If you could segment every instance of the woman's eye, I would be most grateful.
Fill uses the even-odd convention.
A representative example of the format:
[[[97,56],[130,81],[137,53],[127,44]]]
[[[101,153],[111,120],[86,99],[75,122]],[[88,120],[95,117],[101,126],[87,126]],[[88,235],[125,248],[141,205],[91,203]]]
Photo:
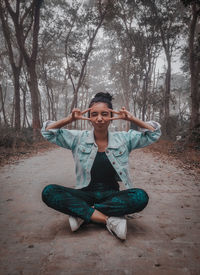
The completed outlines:
[[[91,113],[92,118],[93,117],[97,115],[97,113]]]
[[[109,114],[106,112],[101,114],[104,116],[107,116]]]

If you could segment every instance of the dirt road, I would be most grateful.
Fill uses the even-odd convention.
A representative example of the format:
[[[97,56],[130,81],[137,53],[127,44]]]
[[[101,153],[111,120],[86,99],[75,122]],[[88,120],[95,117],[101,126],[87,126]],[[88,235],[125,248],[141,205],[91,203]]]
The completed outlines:
[[[150,199],[149,204],[145,210],[139,214],[136,219],[128,220],[128,232],[126,241],[122,242],[114,237],[102,226],[92,224],[84,227],[74,233],[69,230],[68,217],[49,208],[41,202],[41,192],[45,185],[55,183],[67,186],[73,187],[75,181],[73,160],[70,151],[58,148],[22,161],[14,165],[8,165],[0,169],[1,185],[0,230],[1,238],[0,275],[8,275],[34,275],[41,274],[50,275],[73,274],[77,275],[100,274],[161,275],[182,275],[186,274],[196,275],[200,273],[200,177],[193,172],[186,172],[177,167],[176,163],[144,151],[141,149],[133,152],[131,156],[131,170],[135,187],[143,188],[148,192]]]

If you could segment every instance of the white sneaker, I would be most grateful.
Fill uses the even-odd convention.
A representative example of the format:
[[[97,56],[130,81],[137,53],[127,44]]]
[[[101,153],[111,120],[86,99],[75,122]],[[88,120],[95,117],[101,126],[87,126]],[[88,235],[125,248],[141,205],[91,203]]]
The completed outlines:
[[[127,230],[127,220],[125,218],[117,217],[109,217],[107,220],[106,226],[110,233],[114,235],[114,234],[119,238],[123,240],[127,239],[126,238]]]
[[[69,223],[72,231],[76,231],[81,225],[82,223],[83,225],[84,220],[78,217],[70,216],[69,217]]]

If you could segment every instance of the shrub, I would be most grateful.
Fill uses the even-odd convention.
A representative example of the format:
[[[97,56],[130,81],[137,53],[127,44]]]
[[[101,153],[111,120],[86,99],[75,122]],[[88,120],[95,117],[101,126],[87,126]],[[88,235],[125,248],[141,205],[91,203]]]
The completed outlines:
[[[9,127],[1,127],[0,130],[0,146],[7,148],[16,148],[20,147],[24,145],[29,145],[33,144],[33,129],[31,128],[26,128],[19,130],[21,131],[17,131],[13,128]]]

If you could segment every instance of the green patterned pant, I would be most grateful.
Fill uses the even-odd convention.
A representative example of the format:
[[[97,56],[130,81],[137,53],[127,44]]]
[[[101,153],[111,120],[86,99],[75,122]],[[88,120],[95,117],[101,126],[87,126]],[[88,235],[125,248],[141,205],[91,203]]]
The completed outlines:
[[[149,198],[146,192],[142,189],[134,188],[126,190],[120,191],[113,190],[99,191],[90,191],[82,189],[75,189],[53,184],[45,187],[42,193],[42,200],[50,207],[54,209],[63,213],[84,219],[88,224],[92,215],[95,209],[96,209],[108,216],[121,216],[141,211],[146,207]],[[94,208],[91,207],[94,206]]]

